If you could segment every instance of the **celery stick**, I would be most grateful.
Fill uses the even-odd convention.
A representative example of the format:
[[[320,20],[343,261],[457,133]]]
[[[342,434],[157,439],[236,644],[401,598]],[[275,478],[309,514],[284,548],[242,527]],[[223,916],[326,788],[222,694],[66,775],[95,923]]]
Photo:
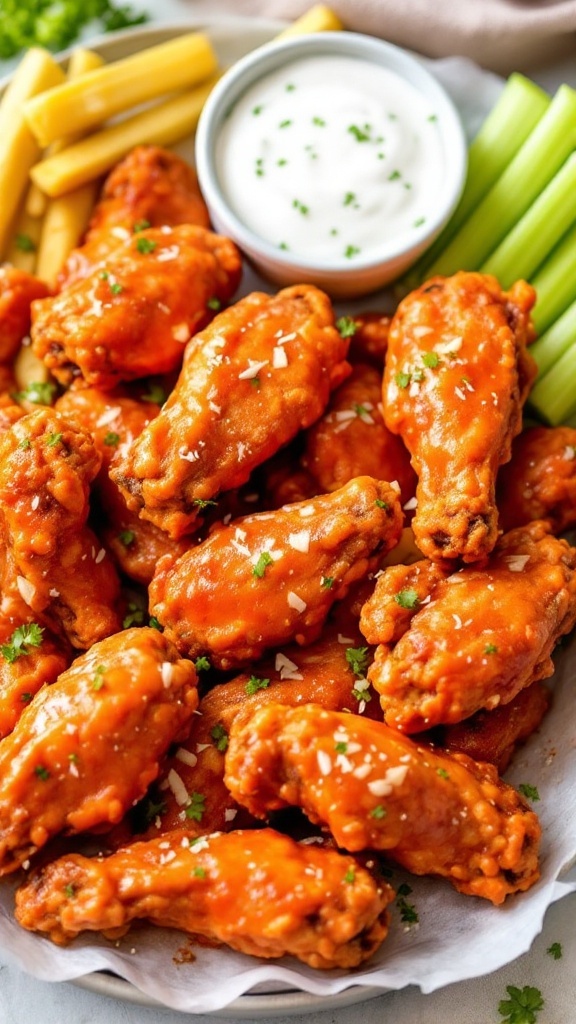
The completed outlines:
[[[526,211],[557,172],[575,147],[576,141],[576,91],[562,84],[547,110],[515,157],[445,250],[428,270],[428,274],[451,274],[459,270],[477,268]]]
[[[568,231],[543,265],[530,280],[537,292],[537,300],[532,316],[537,333],[542,334],[559,318],[576,296],[576,223]]]
[[[545,376],[537,382],[530,395],[529,401],[532,408],[536,410],[541,417],[552,425],[557,425],[566,420],[576,409],[576,343],[573,343]]]
[[[518,278],[530,279],[536,270],[543,262],[566,231],[576,220],[576,151],[569,158],[552,180],[480,268],[482,272],[496,275],[503,288],[509,288]]]
[[[537,363],[540,377],[543,377],[562,356],[565,352],[576,340],[576,299],[555,323],[530,347],[530,351]]]

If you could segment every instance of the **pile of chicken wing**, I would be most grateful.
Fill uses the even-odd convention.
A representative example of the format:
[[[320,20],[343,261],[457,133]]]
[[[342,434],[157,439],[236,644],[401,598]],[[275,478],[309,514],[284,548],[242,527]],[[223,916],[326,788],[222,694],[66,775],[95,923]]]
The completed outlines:
[[[64,944],[88,929],[117,939],[138,917],[259,957],[294,956],[316,968],[355,967],[372,955],[386,937],[393,891],[379,868],[390,860],[417,874],[443,876],[461,892],[499,903],[537,881],[540,825],[525,799],[499,778],[519,744],[538,726],[548,706],[553,648],[576,622],[576,550],[557,535],[576,522],[576,430],[522,427],[522,410],[536,371],[530,353],[533,289],[521,280],[505,293],[494,278],[472,272],[432,280],[402,300],[393,318],[377,314],[337,318],[327,295],[307,284],[233,300],[241,277],[241,256],[231,241],[212,232],[194,174],[177,156],[150,146],[136,149],[109,175],[84,241],[63,267],[55,295],[30,275],[6,265],[0,269],[0,875],[21,871],[15,915],[22,926]],[[18,392],[10,368],[21,344],[29,345],[52,377]]]

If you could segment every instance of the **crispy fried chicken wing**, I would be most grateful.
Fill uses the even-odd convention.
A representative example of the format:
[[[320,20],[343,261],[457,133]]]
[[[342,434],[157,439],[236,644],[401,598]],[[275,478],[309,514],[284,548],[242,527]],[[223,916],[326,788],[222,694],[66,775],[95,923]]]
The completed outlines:
[[[412,583],[415,576],[387,569],[379,578],[373,595],[362,610],[361,629],[369,643],[380,643],[367,676],[381,696],[386,723],[410,734],[436,725],[457,723],[483,708],[491,709],[511,701],[522,688],[553,673],[551,654],[558,640],[572,629],[576,620],[576,549],[551,535],[547,523],[536,522],[503,535],[490,559],[481,567],[468,566],[458,572],[445,574],[437,567],[438,579],[429,586],[429,604]],[[409,567],[415,573],[422,563]]]
[[[187,347],[182,374],[158,418],[146,429],[112,475],[124,492],[129,505],[176,537],[190,531],[203,502],[212,500],[219,492],[241,486],[256,468],[322,414],[331,392],[348,374],[349,366],[345,359],[348,344],[335,329],[333,309],[327,296],[311,285],[288,287],[273,297],[256,291],[218,315],[209,328],[192,339]]]
[[[330,849],[302,845],[270,828],[252,832],[217,833],[190,847],[186,833],[175,833],[164,839],[137,843],[101,860],[71,854],[49,864],[17,892],[17,921],[27,929],[48,934],[52,940],[63,945],[84,930],[101,931],[116,936],[126,931],[132,921],[139,918],[206,938],[252,956],[274,958],[289,954],[317,969],[356,967],[371,956],[386,937],[389,922],[386,908],[395,895],[387,883],[378,882],[352,858]]]
[[[365,475],[399,483],[403,505],[415,495],[416,476],[411,466],[408,453],[401,439],[390,432],[384,424],[381,399],[382,373],[367,364],[355,364],[349,378],[333,393],[327,410],[323,417],[308,430],[302,464],[317,481],[321,492],[333,491],[354,477]]]
[[[537,369],[525,346],[533,334],[529,314],[535,298],[534,290],[522,280],[504,293],[493,276],[461,272],[450,278],[435,278],[401,301],[390,330],[384,382],[384,415],[387,428],[403,437],[419,479],[417,492],[418,504],[413,527],[418,546],[431,560],[460,559],[467,563],[479,560],[491,551],[497,539],[497,513],[494,494],[497,468],[510,458],[512,438],[521,430],[521,408]]]
[[[5,546],[3,592],[16,589],[34,614],[39,614],[56,632],[63,630],[72,646],[83,649],[121,628],[116,606],[120,584],[110,558],[87,526],[89,487],[99,469],[100,459],[90,435],[47,407],[24,416],[0,437],[0,537]]]
[[[0,742],[0,876],[14,870],[55,835],[63,831],[80,832],[118,822],[135,801],[141,798],[159,770],[159,762],[171,743],[185,732],[197,703],[196,674],[192,663],[179,659],[176,649],[156,629],[130,629],[102,641],[80,657],[51,685],[40,690],[23,713],[11,734]]]
[[[12,359],[16,353],[23,338],[29,334],[31,318],[31,304],[34,300],[46,298],[49,294],[49,288],[39,279],[24,271],[8,265],[0,266],[0,364]]]
[[[210,228],[208,212],[200,193],[195,170],[174,153],[152,145],[138,146],[115,166],[104,183],[101,196],[93,212],[83,245],[71,253],[58,277],[59,290],[70,286],[88,275],[96,265],[136,230],[147,224],[152,227],[172,226],[185,223]]]
[[[512,448],[512,460],[498,473],[497,500],[500,516],[500,526],[506,531],[537,519],[546,519],[555,534],[576,525],[576,429],[567,426],[549,427],[530,427],[517,437]]]
[[[209,304],[227,301],[235,291],[241,276],[240,254],[232,242],[203,228],[189,225],[180,225],[173,228],[151,228],[128,238],[85,278],[55,297],[36,302],[33,306],[32,338],[34,350],[62,384],[68,385],[80,376],[88,384],[110,389],[120,381],[169,372],[181,364],[186,342],[212,319],[213,311]]]
[[[331,495],[320,496],[309,503],[293,504],[276,512],[255,514],[214,530],[210,537],[176,561],[168,557],[161,562],[150,588],[150,609],[182,652],[194,657],[207,654],[214,666],[226,669],[250,663],[267,649],[293,640],[304,645],[317,638],[334,601],[344,596],[349,586],[369,570],[378,552],[393,547],[401,535],[401,513],[396,490],[389,485],[362,476]]]
[[[439,754],[418,745],[381,723],[311,705],[295,708],[272,703],[250,715],[238,716],[232,726],[226,761],[226,782],[234,797],[260,818],[283,806],[300,806],[312,821],[328,827],[338,845],[352,852],[368,849],[381,850],[414,873],[446,876],[459,891],[501,903],[509,893],[526,890],[538,880],[538,845],[540,834],[538,819],[513,789],[500,781],[493,766],[474,762],[464,755]]]

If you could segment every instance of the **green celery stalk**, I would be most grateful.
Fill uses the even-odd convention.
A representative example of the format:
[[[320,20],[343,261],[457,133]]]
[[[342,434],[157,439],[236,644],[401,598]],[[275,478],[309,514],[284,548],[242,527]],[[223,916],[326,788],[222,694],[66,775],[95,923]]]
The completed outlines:
[[[531,282],[536,290],[537,300],[532,316],[537,333],[542,334],[559,318],[576,296],[576,223],[568,231],[543,265],[532,278]]]
[[[444,251],[427,270],[428,277],[437,274],[448,275],[460,270],[477,269],[527,210],[554,176],[576,146],[576,91],[563,84],[558,90],[549,107],[514,158]]]
[[[531,406],[545,421],[555,426],[566,420],[570,415],[576,411],[576,345],[576,333],[573,337],[573,342],[545,376],[537,382],[530,395],[529,401]]]
[[[521,218],[480,268],[481,272],[495,275],[504,289],[508,288],[519,278],[530,279],[562,237],[565,232],[576,220],[576,152],[574,152]],[[572,291],[576,297],[576,280]]]
[[[556,322],[530,347],[530,351],[537,363],[539,370],[539,377],[543,378],[560,359],[566,351],[576,340],[576,299]]]

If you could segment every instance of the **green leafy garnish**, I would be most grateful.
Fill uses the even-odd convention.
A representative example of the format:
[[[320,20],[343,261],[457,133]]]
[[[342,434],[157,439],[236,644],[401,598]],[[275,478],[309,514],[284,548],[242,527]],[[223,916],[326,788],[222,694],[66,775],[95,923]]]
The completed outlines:
[[[309,207],[303,203],[298,199],[294,199],[292,203],[293,208],[297,209],[303,216],[307,216],[309,213]]]
[[[536,786],[528,784],[519,784],[518,788],[521,793],[528,799],[535,802],[540,800],[539,792]]]
[[[57,388],[55,384],[51,382],[30,382],[23,391],[17,392],[15,397],[20,401],[28,401],[34,404],[51,405],[55,396]]]
[[[345,316],[341,316],[336,322],[336,328],[343,339],[353,337],[357,331],[359,326],[353,318]]]
[[[35,46],[41,46],[56,51],[66,48],[77,39],[84,26],[96,18],[99,22],[98,29],[106,31],[113,31],[144,23],[150,19],[146,12],[136,12],[129,4],[118,5],[110,0],[24,0],[0,0],[0,59],[8,60],[22,50]]]
[[[123,288],[123,287],[120,283],[116,282],[112,284],[111,283],[110,288],[111,292],[116,295],[122,293],[124,289]]]
[[[186,817],[200,823],[205,812],[205,805],[206,797],[202,794],[194,791],[190,796],[190,802],[185,811]]]
[[[144,254],[149,254],[154,252],[157,247],[156,241],[149,239],[145,237],[139,237],[136,242],[136,247],[139,253]]]
[[[490,643],[485,646],[484,651],[485,654],[493,654],[498,652],[498,648],[495,644]]]
[[[63,434],[60,432],[56,433],[54,432],[48,435],[46,443],[48,447],[53,447],[62,441]]]
[[[197,672],[204,671],[208,671],[211,667],[209,659],[205,656],[200,656],[194,661],[195,668]]]
[[[27,450],[31,448],[31,442],[29,438],[24,438],[19,442],[18,447],[19,449],[23,450]]]
[[[267,688],[270,683],[270,678],[259,678],[253,675],[252,675],[245,686],[245,693],[250,696],[255,694],[258,690]]]
[[[120,441],[120,435],[114,432],[108,432],[104,438],[104,445],[112,447],[117,447]]]
[[[192,500],[192,504],[196,506],[200,511],[210,506],[217,507],[217,501],[205,499],[197,498]]]
[[[411,374],[404,372],[400,372],[395,375],[395,382],[399,388],[403,389],[407,388],[410,383],[411,379]]]
[[[20,695],[20,699],[24,704],[28,704],[33,698],[33,694],[29,692],[25,692]]]
[[[140,395],[141,401],[146,401],[160,405],[163,405],[166,399],[166,395],[164,389],[158,385],[154,384],[150,386],[148,393]]]
[[[370,817],[377,820],[381,820],[386,817],[387,812],[385,808],[381,805],[377,805],[370,813]]]
[[[397,604],[402,608],[411,610],[415,609],[420,602],[417,592],[412,589],[407,589],[401,591],[394,595],[394,598]]]
[[[375,498],[375,505],[380,508],[384,510],[386,510],[390,508],[389,503],[381,499],[377,498],[376,500]]]
[[[410,924],[418,923],[419,917],[414,904],[409,903],[402,897],[397,900],[396,904],[400,912],[401,922]]]
[[[321,579],[321,587],[325,589],[331,589],[334,583],[334,577],[324,577],[324,575]]]
[[[37,245],[29,235],[24,233],[18,233],[15,238],[15,245],[17,249],[23,252],[35,252],[37,248]]]
[[[264,578],[266,567],[274,561],[268,551],[263,551],[260,555],[256,563],[253,567],[252,572],[253,575],[259,578]]]
[[[96,669],[95,674],[92,681],[91,688],[95,691],[99,691],[103,688],[104,684],[104,674],[107,668],[103,665],[99,665]]]
[[[354,883],[356,875],[354,869],[350,868],[346,873],[344,877],[344,881],[349,884]]]
[[[506,1000],[501,1000],[498,1006],[498,1011],[504,1019],[501,1024],[535,1024],[538,1012],[544,1007],[544,1000],[539,989],[529,986],[525,986],[521,989],[515,986],[509,985],[506,990],[510,998]]]
[[[122,624],[123,629],[128,629],[135,625],[140,626],[144,624],[145,611],[135,603],[130,603],[128,606],[128,613],[124,618]]]
[[[12,663],[22,656],[30,653],[30,648],[41,646],[44,629],[35,623],[29,623],[17,627],[12,634],[8,642],[0,647],[0,652],[7,662]]]
[[[66,897],[70,899],[74,898],[76,891],[74,885],[71,883],[67,883],[69,884],[65,885],[63,890]]]
[[[129,547],[134,541],[136,536],[133,530],[122,530],[118,535],[119,540],[125,547]]]
[[[151,227],[151,223],[147,219],[142,219],[134,223],[133,229],[133,233],[137,233],[141,231],[146,230]]]
[[[347,131],[359,142],[370,141],[370,136],[369,131],[364,130],[356,125],[349,125]]]
[[[214,744],[219,752],[225,752],[228,746],[228,734],[224,727],[221,723],[218,723],[211,729],[210,734],[211,738],[215,741]]]
[[[167,809],[167,805],[165,801],[159,799],[156,803],[152,798],[147,798],[142,805],[143,809],[145,824],[148,825],[155,821],[156,818],[164,814]]]
[[[222,307],[222,303],[220,299],[216,297],[208,298],[207,305],[208,308],[214,311],[219,311]]]
[[[562,945],[558,942],[553,942],[551,946],[547,948],[546,953],[551,956],[554,960],[558,960],[562,958],[563,954]]]
[[[428,351],[430,352],[425,352],[422,356],[422,360],[425,366],[429,368],[436,368],[440,362],[439,357],[437,353],[433,351]]]
[[[368,647],[358,647],[360,648],[347,647],[345,653],[346,660],[352,671],[357,676],[363,678],[368,667],[369,661]]]
[[[343,741],[337,741],[334,748],[337,753],[345,754],[347,750],[347,743]]]
[[[444,779],[449,779],[450,777],[449,773],[448,772],[445,768],[441,767],[437,769],[437,775]]]
[[[34,773],[36,776],[46,782],[50,777],[50,772],[44,765],[39,765],[34,768]]]
[[[159,632],[163,632],[163,628],[160,622],[155,616],[151,616],[149,620],[149,627],[153,628],[159,631]]]
[[[349,259],[360,253],[360,248],[352,244],[348,244],[344,251],[344,256]]]
[[[200,867],[196,867],[193,872],[194,876],[203,879],[206,877],[206,872],[204,868]]]

